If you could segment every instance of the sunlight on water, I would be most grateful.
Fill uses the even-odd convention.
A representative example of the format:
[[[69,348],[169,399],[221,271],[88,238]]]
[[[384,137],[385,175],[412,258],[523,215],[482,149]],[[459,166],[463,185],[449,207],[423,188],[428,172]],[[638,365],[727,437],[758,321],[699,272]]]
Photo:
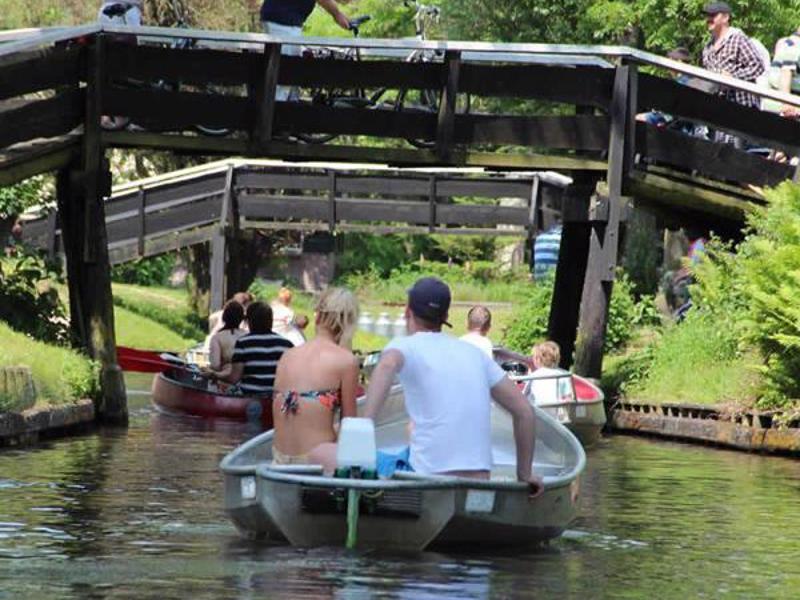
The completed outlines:
[[[561,539],[543,548],[487,554],[478,547],[410,555],[350,552],[339,549],[296,549],[281,545],[255,544],[240,538],[222,511],[222,481],[216,465],[225,453],[257,432],[236,424],[172,418],[153,412],[146,395],[132,395],[130,430],[105,430],[69,440],[53,441],[32,449],[0,452],[0,598],[159,598],[190,597],[351,599],[404,598],[439,600],[473,598],[748,598],[793,597],[798,588],[796,530],[800,473],[798,462],[632,438],[612,437],[591,453],[581,487],[582,515]],[[146,390],[147,379],[135,383]]]

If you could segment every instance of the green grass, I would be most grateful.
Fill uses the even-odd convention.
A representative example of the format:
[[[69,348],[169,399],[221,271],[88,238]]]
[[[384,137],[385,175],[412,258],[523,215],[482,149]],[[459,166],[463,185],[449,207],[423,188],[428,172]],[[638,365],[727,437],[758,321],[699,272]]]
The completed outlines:
[[[71,349],[50,345],[36,341],[8,327],[4,322],[0,322],[0,366],[26,366],[30,368],[36,385],[38,403],[61,404],[73,400],[93,396],[96,390],[96,367],[91,361]]]
[[[181,337],[198,342],[205,338],[207,324],[205,320],[199,317],[189,308],[188,299],[188,292],[185,290],[156,287],[149,288],[135,285],[114,283],[112,287],[115,307],[123,308],[162,325]]]
[[[180,351],[184,350],[195,344],[196,340],[184,337],[165,326],[145,317],[141,316],[119,306],[115,306],[115,327],[117,344],[142,349]]]
[[[755,366],[759,357],[753,352],[739,353],[721,324],[709,319],[697,318],[668,328],[660,339],[648,350],[640,351],[638,368],[636,364],[636,352],[622,359],[612,360],[607,366],[607,372],[628,370],[628,377],[639,369],[644,376],[637,381],[633,381],[624,391],[626,398],[656,403],[667,402],[679,402],[701,404],[718,404],[733,403],[751,405],[758,399],[761,379]]]

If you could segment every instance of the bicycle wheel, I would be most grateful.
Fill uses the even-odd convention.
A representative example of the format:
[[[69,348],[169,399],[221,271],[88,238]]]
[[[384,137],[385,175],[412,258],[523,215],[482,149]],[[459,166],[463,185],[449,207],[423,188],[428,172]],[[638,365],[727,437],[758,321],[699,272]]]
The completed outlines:
[[[221,137],[229,135],[232,131],[228,128],[224,127],[216,127],[212,125],[196,124],[192,126],[196,131],[204,135],[212,137]],[[213,84],[206,84],[203,88],[204,92],[211,95],[225,95],[226,91],[224,87]]]
[[[440,98],[438,91],[430,89],[415,90],[403,89],[398,92],[395,103],[395,111],[415,111],[438,115],[439,110]],[[471,98],[469,94],[459,94],[456,98],[456,113],[463,114],[469,114],[471,106]],[[436,143],[435,139],[406,138],[407,142],[416,148],[425,149],[435,148]]]

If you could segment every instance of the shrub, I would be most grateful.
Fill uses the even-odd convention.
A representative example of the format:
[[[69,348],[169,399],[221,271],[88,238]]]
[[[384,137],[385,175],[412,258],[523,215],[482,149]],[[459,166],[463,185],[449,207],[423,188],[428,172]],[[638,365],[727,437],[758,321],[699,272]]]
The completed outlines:
[[[163,286],[168,285],[170,276],[175,267],[177,257],[173,254],[165,254],[146,258],[132,262],[120,264],[112,267],[111,272],[112,282],[127,283],[148,286]]]
[[[6,322],[13,328],[40,340],[61,343],[68,341],[69,331],[64,309],[60,301],[57,290],[50,285],[53,281],[61,281],[60,275],[53,266],[37,255],[24,251],[20,257],[0,261],[0,319]]]
[[[621,349],[630,339],[636,327],[660,323],[660,318],[652,297],[644,295],[639,303],[635,302],[633,294],[633,286],[625,273],[620,271],[615,282],[610,303],[604,351],[609,352]],[[544,339],[547,334],[547,328],[555,274],[551,273],[547,278],[535,284],[524,302],[517,310],[514,319],[504,332],[504,343],[511,348],[520,352],[529,352],[533,344]]]

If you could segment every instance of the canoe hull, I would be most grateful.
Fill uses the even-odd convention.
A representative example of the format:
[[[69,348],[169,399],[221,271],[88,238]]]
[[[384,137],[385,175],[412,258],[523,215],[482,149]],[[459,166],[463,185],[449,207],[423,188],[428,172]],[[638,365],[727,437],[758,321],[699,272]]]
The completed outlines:
[[[272,428],[272,418],[271,399],[227,395],[190,385],[190,376],[182,377],[173,370],[155,375],[152,388],[152,399],[157,408],[165,412],[205,418],[217,418],[241,421],[258,421],[267,429]]]

